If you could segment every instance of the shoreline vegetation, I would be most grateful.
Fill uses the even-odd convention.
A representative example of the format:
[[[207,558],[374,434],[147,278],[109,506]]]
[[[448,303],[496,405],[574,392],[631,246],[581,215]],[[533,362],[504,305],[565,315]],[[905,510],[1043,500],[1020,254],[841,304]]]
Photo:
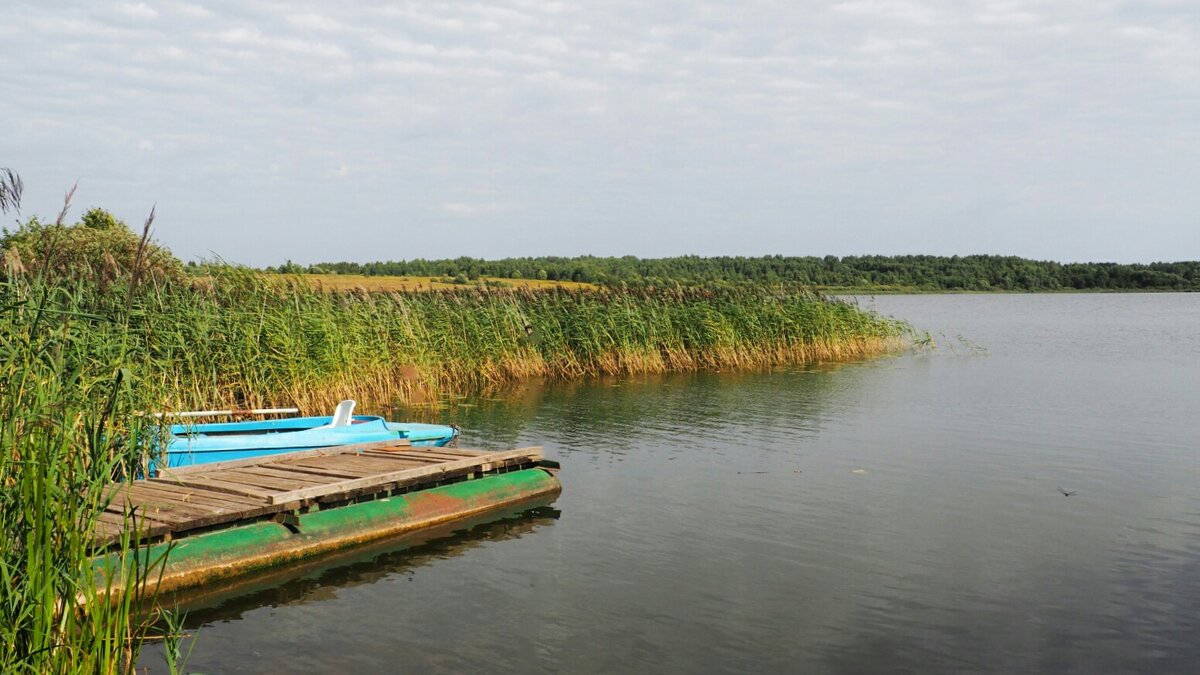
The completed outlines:
[[[1185,291],[1200,291],[1200,261],[1160,262],[1145,264],[1126,264],[1103,262],[1063,263],[993,255],[941,256],[924,255],[874,256],[813,256],[709,257],[687,256],[653,259],[627,257],[534,257],[487,260],[464,257],[454,259],[395,261],[365,263],[343,262],[299,266],[289,262],[279,266],[267,268],[267,272],[311,275],[315,278],[332,279],[340,275],[360,275],[367,278],[418,277],[440,280],[445,283],[525,283],[530,280],[568,281],[614,287],[674,284],[693,286],[792,284],[838,294],[956,292]]]
[[[248,269],[225,267],[199,280],[158,279],[132,291],[117,280],[104,287],[84,280],[42,291],[17,278],[0,286],[0,303],[9,307],[10,329],[32,321],[26,299],[34,293],[49,296],[55,329],[76,331],[85,351],[80,360],[101,362],[120,343],[121,361],[139,387],[161,393],[155,409],[244,408],[295,405],[316,415],[348,397],[376,407],[497,389],[527,378],[561,379],[674,371],[758,368],[872,356],[900,348],[911,332],[907,325],[800,288],[769,287],[707,288],[466,288],[383,292],[323,290],[296,278],[273,279]]]
[[[133,584],[108,594],[89,564],[96,519],[110,501],[102,487],[138,471],[159,433],[142,411],[293,404],[315,414],[350,396],[377,407],[451,393],[493,388],[528,377],[568,378],[676,370],[750,368],[869,356],[900,348],[915,337],[908,326],[796,285],[688,286],[671,283],[613,287],[551,285],[546,288],[475,285],[376,292],[322,288],[299,276],[280,276],[232,266],[209,265],[197,276],[150,238],[153,213],[139,235],[102,210],[92,209],[75,225],[64,224],[68,203],[53,224],[30,219],[0,240],[0,537],[0,672],[129,673],[147,639],[163,639],[168,672],[178,672],[184,659],[179,615]],[[114,547],[126,578],[155,573],[157,561],[143,561],[134,537]],[[10,171],[0,194],[4,210],[19,204],[20,185]],[[132,527],[139,514],[126,513]]]

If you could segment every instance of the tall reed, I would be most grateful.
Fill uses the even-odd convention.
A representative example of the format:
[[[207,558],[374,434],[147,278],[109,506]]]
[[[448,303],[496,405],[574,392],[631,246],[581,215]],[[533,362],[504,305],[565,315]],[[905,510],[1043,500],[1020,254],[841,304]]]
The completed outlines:
[[[133,386],[131,371],[123,366],[123,329],[112,318],[92,313],[96,293],[89,288],[12,281],[0,284],[0,538],[0,673],[116,673],[129,671],[154,619],[136,608],[153,599],[144,597],[137,583],[101,602],[97,598],[108,582],[103,575],[98,578],[90,563],[97,518],[109,499],[104,486],[129,471],[142,431],[130,410],[158,399],[151,392]],[[136,514],[130,514],[130,534],[115,548],[116,572],[136,580],[156,571],[156,562],[135,564]]]
[[[170,392],[172,406],[297,404],[308,410],[324,410],[346,397],[386,404],[434,394],[478,390],[533,376],[557,378],[677,370],[757,367],[867,356],[897,347],[906,333],[906,326],[800,289],[757,287],[714,290],[700,288],[553,290],[474,288],[469,290],[374,293],[363,291],[324,292],[302,282],[280,283],[248,270],[226,268],[192,286],[167,282],[150,288],[131,308],[128,358],[153,391]],[[94,297],[97,313],[113,313],[124,300],[118,291]]]

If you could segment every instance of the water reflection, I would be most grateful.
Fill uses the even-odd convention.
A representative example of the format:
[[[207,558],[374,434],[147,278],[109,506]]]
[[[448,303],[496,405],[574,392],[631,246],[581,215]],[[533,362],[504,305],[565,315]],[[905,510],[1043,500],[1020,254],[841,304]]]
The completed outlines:
[[[826,418],[843,404],[845,395],[862,385],[862,379],[852,373],[864,363],[835,363],[757,372],[659,374],[577,381],[534,381],[520,384],[500,397],[446,399],[436,411],[423,406],[395,409],[390,413],[397,418],[423,417],[445,424],[456,424],[463,430],[462,445],[490,448],[512,447],[535,440],[552,442],[564,454],[596,451],[624,454],[660,437],[686,434],[699,443],[768,440],[780,434],[816,434]],[[886,359],[869,364],[871,368],[879,368]]]
[[[420,567],[467,554],[485,543],[519,539],[551,525],[561,517],[561,511],[546,504],[532,506],[527,504],[519,508],[488,514],[383,540],[346,551],[333,553],[296,564],[238,578],[220,584],[219,588],[191,589],[177,592],[164,599],[166,606],[177,606],[187,611],[187,626],[196,627],[215,622],[241,619],[244,612],[264,607],[297,606],[331,600],[345,589],[376,582],[397,575],[413,576]]]

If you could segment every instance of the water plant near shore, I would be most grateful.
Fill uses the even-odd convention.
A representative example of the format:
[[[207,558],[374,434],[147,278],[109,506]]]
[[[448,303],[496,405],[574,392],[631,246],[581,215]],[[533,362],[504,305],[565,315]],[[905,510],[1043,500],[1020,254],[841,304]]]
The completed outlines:
[[[130,410],[153,399],[151,392],[130,387],[129,371],[120,366],[122,344],[96,342],[93,328],[107,319],[85,310],[83,300],[90,294],[37,282],[0,284],[0,475],[0,673],[128,673],[144,640],[157,619],[158,611],[144,612],[138,607],[151,602],[136,583],[100,602],[108,581],[97,577],[90,564],[96,519],[108,500],[103,487],[130,469],[142,419],[129,415]],[[113,552],[121,573],[137,579],[155,572],[156,564],[134,564],[136,536],[128,535]],[[129,514],[130,531],[136,532],[136,514]]]
[[[226,268],[197,285],[169,281],[149,284],[134,298],[118,283],[101,292],[92,284],[77,283],[71,293],[78,311],[97,319],[75,333],[87,358],[110,362],[118,344],[142,391],[163,392],[162,406],[261,406],[287,403],[318,412],[349,396],[381,406],[441,394],[479,390],[530,377],[558,378],[680,370],[750,368],[867,356],[897,347],[907,331],[904,325],[797,288],[536,290],[475,288],[461,291],[361,292],[322,292],[300,282],[280,284],[246,269]],[[6,304],[12,303],[13,280],[0,291]]]
[[[550,290],[475,288],[459,291],[323,292],[300,281],[279,283],[247,270],[225,268],[196,288],[171,283],[158,286],[136,313],[138,343],[132,352],[156,390],[174,392],[172,404],[257,406],[288,403],[313,411],[324,410],[347,396],[381,405],[422,399],[432,395],[481,390],[529,377],[561,378],[678,370],[748,368],[868,356],[899,347],[908,327],[799,288],[747,288],[731,289],[671,288]],[[99,299],[110,306],[120,299],[111,294]]]

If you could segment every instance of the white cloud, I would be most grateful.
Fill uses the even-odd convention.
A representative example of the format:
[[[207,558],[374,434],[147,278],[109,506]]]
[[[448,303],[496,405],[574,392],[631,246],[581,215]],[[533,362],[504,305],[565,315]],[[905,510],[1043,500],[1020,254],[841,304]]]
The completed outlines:
[[[556,54],[566,54],[569,50],[567,44],[559,37],[555,36],[537,37],[531,44],[539,50]]]
[[[506,0],[484,3],[339,4],[250,0],[224,3],[126,1],[96,13],[89,3],[23,3],[0,28],[7,49],[0,51],[0,122],[19,131],[0,160],[28,173],[26,184],[54,186],[79,178],[105,187],[95,201],[172,198],[175,212],[207,223],[228,221],[205,196],[219,189],[230,212],[246,213],[266,232],[344,212],[383,239],[388,231],[373,214],[384,212],[411,219],[442,219],[453,226],[434,249],[456,253],[488,243],[488,254],[598,251],[669,254],[667,237],[654,250],[648,225],[712,231],[712,236],[677,240],[699,252],[832,252],[859,245],[872,222],[895,222],[906,230],[905,240],[869,239],[883,249],[937,247],[947,227],[937,204],[986,202],[1002,185],[1041,186],[1012,202],[1011,217],[1042,224],[1050,242],[1033,254],[1061,258],[1071,236],[1055,224],[1069,211],[1096,217],[1083,203],[1089,185],[1106,185],[1105,204],[1176,204],[1142,248],[1182,240],[1200,258],[1200,241],[1177,227],[1200,209],[1183,165],[1200,151],[1200,36],[1194,3],[1024,2],[1013,0],[847,0],[820,11],[790,2],[644,4],[625,0],[605,5]],[[528,240],[544,250],[512,250],[510,240],[489,240],[484,224],[541,229]],[[387,257],[386,251],[310,249],[301,237],[283,257]],[[273,262],[232,223],[218,236],[253,262]],[[795,238],[795,224],[844,223],[845,239]],[[71,171],[44,158],[75,157]],[[897,216],[895,203],[927,204]],[[1036,209],[1040,200],[1058,216],[1054,223]],[[1114,246],[1115,255],[1142,255],[1128,246]],[[1045,201],[1061,183],[1063,198]],[[503,198],[521,194],[521,208]]]
[[[882,18],[921,24],[928,24],[933,22],[937,15],[936,11],[927,5],[922,3],[905,0],[854,0],[835,4],[832,9],[836,12],[858,16],[869,17],[873,19]]]
[[[285,17],[288,22],[298,27],[322,31],[340,31],[345,29],[345,25],[334,19],[324,15],[313,12],[308,12],[304,13],[294,14]]]
[[[440,207],[441,211],[449,215],[459,217],[469,217],[501,213],[511,211],[517,208],[514,204],[500,202],[494,202],[472,203],[455,202],[451,203],[442,203]]]
[[[297,37],[280,37],[264,35],[256,26],[250,26],[238,26],[211,34],[212,38],[228,44],[272,48],[296,54],[307,54],[312,56],[342,58],[348,54],[338,45],[325,42],[317,42]]]
[[[976,19],[980,22],[986,24],[1035,24],[1042,21],[1042,16],[1031,10],[1026,3],[1018,1],[988,2],[984,10],[977,15]]]
[[[143,3],[133,3],[123,2],[116,5],[117,11],[128,16],[141,19],[153,19],[159,17],[159,12]]]
[[[185,2],[171,2],[169,5],[173,11],[183,16],[191,19],[204,18],[213,16],[212,12],[203,6]]]

